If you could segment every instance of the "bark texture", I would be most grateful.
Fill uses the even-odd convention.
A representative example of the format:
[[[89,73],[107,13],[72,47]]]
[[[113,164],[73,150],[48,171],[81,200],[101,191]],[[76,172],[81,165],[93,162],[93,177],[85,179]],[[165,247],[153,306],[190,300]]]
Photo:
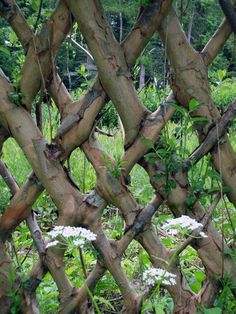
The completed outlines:
[[[20,105],[15,104],[12,97],[15,91],[9,79],[0,70],[0,155],[5,141],[10,137],[14,138],[31,165],[32,171],[25,184],[19,187],[3,161],[0,161],[0,173],[10,190],[12,197],[0,220],[0,301],[1,313],[9,313],[12,301],[9,296],[17,286],[21,302],[20,309],[22,313],[39,313],[36,300],[36,290],[46,273],[50,273],[59,291],[59,313],[91,313],[91,292],[108,269],[120,290],[123,301],[122,313],[140,313],[148,293],[137,292],[122,266],[122,257],[132,241],[136,240],[146,250],[153,267],[166,269],[176,275],[176,285],[161,285],[168,291],[174,302],[174,313],[184,314],[197,312],[199,303],[205,307],[211,307],[220,288],[217,280],[227,275],[234,288],[236,283],[236,264],[230,255],[224,255],[224,251],[229,248],[211,220],[211,216],[219,201],[219,194],[206,210],[197,199],[190,206],[187,200],[192,191],[187,172],[202,158],[210,152],[212,164],[230,190],[227,194],[230,201],[236,206],[236,157],[225,131],[236,115],[235,100],[222,117],[213,102],[209,86],[207,68],[217,55],[234,28],[229,13],[201,52],[195,51],[183,31],[170,0],[152,0],[142,11],[127,37],[120,44],[116,39],[106,18],[102,3],[98,0],[59,1],[58,5],[37,34],[33,32],[14,0],[0,1],[0,14],[12,27],[25,51],[25,61],[21,71],[19,91],[23,96]],[[58,215],[57,224],[67,226],[82,226],[89,229],[97,235],[93,245],[98,254],[95,266],[85,278],[85,283],[76,289],[67,277],[64,262],[64,250],[59,245],[48,249],[32,208],[44,188],[56,206]],[[171,93],[155,112],[151,113],[141,101],[132,81],[130,70],[156,31],[164,44],[171,66]],[[194,97],[200,105],[190,115],[204,120],[194,122],[200,145],[181,165],[176,171],[167,172],[166,165],[160,158],[156,158],[154,163],[150,163],[146,154],[162,147],[160,136],[162,131],[175,112],[174,102],[189,110],[189,103]],[[97,67],[98,75],[90,89],[79,99],[74,101],[59,75],[55,66],[56,52],[71,30],[73,23],[77,23]],[[198,236],[187,238],[183,245],[172,252],[164,246],[151,219],[164,202],[175,217],[187,215],[202,223],[207,239]],[[96,136],[96,119],[108,100],[112,101],[124,127],[124,153],[121,159],[123,165],[117,176],[113,173],[117,163],[104,149]],[[17,275],[7,249],[7,243],[15,229],[25,219],[40,257],[27,277],[27,287],[19,284]],[[70,178],[64,166],[66,160],[76,148],[80,148],[95,170],[97,183],[89,194],[82,193]],[[48,143],[42,133],[42,121],[39,116],[36,124],[31,114],[33,103],[38,93],[47,93],[56,104],[61,120],[56,136]],[[202,288],[197,295],[191,289],[180,266],[179,254],[189,245],[194,248],[205,268],[206,278]],[[128,187],[128,176],[137,163],[141,165],[149,176],[154,192],[152,201],[144,206],[139,204]],[[102,220],[107,205],[112,205],[120,211],[125,224],[124,234],[120,239],[111,240],[105,235]],[[145,71],[141,72],[140,89],[144,86]],[[165,188],[170,181],[174,183],[174,188],[167,192]],[[9,273],[14,273],[15,281],[9,280]],[[232,292],[236,297],[236,291],[232,287]]]

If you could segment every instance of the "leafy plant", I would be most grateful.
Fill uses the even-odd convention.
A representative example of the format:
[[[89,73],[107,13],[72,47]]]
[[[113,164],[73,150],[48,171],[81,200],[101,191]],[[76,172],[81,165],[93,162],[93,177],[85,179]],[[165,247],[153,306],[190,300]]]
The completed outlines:
[[[121,175],[122,171],[124,168],[125,161],[120,158],[120,156],[116,156],[114,164],[110,159],[106,158],[106,154],[102,154],[104,155],[102,156],[105,163],[105,165],[107,169],[111,174],[114,178],[118,178]]]

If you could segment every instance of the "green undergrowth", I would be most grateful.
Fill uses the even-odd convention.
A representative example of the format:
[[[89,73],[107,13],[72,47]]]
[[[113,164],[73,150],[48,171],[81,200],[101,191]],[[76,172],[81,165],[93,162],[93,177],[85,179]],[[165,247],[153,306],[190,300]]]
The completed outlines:
[[[178,170],[181,165],[180,160],[186,159],[198,145],[197,137],[192,125],[193,120],[185,110],[176,106],[177,115],[164,129],[162,135],[162,146],[158,147],[153,143],[147,142],[150,150],[146,156],[151,163],[160,158],[169,172]],[[227,192],[227,186],[222,185],[221,177],[211,166],[210,157],[206,156],[189,171],[189,179],[192,189],[187,199],[187,205],[191,208],[197,200],[201,202],[202,206],[207,210],[217,192]],[[9,251],[23,284],[27,284],[27,273],[36,262],[37,258],[36,250],[26,224],[22,223],[15,231],[9,245]],[[137,242],[133,241],[123,256],[122,265],[128,277],[139,293],[144,292],[146,288],[143,279],[143,273],[151,264],[148,255]],[[224,233],[224,237],[230,246],[226,253],[236,260],[235,245],[236,210],[225,196],[222,198],[213,214],[213,219],[219,232]],[[102,313],[118,313],[122,307],[122,299],[118,288],[112,276],[107,271],[94,290],[94,300]],[[69,162],[72,178],[83,193],[89,193],[95,185],[96,181],[95,172],[83,153],[79,148],[72,153]],[[193,292],[198,293],[205,283],[206,275],[202,263],[194,249],[188,247],[180,254],[180,266]],[[21,150],[13,139],[8,139],[4,145],[2,158],[20,186],[24,183],[31,171],[30,166]],[[123,165],[121,159],[123,152],[122,132],[116,127],[102,126],[103,130],[113,135],[113,137],[97,134],[99,140],[105,151],[109,153],[115,161],[115,167],[111,175],[117,176],[121,173]],[[153,196],[153,191],[146,173],[141,166],[137,165],[131,170],[129,188],[138,203],[142,206],[148,205]],[[52,314],[56,312],[58,307],[58,292],[54,282],[48,273],[37,290],[37,299],[40,306],[40,314]],[[47,193],[43,192],[33,206],[44,235],[55,225],[57,217],[56,207]],[[236,305],[230,291],[231,285],[226,275],[224,278],[219,278],[221,289],[213,309],[207,309],[199,308],[200,313],[236,313]],[[106,236],[110,239],[117,240],[123,236],[125,229],[124,221],[116,207],[110,205],[104,210],[102,221]],[[152,294],[143,304],[142,313],[171,313],[173,309],[173,303],[167,291],[161,288],[158,294],[158,298]],[[164,203],[153,218],[153,223],[162,243],[169,249],[174,249],[180,244],[179,240],[172,239],[163,233],[162,226],[172,216],[170,211]],[[80,287],[84,281],[83,270],[79,260],[74,258],[73,252],[67,252],[65,256],[66,273],[75,287]],[[220,83],[213,88],[213,97],[218,105],[226,106],[224,101],[225,86],[231,83],[230,87],[234,86],[235,81],[226,81],[222,78]],[[11,196],[1,177],[0,179],[1,196],[0,203],[0,212],[4,211],[8,204]],[[85,266],[88,273],[92,270],[95,264],[96,251],[91,250],[83,252]],[[143,91],[141,96],[148,104],[155,103],[156,99],[153,95],[154,89],[147,92]],[[231,141],[234,148],[236,147],[235,134],[235,127],[233,122],[230,134]],[[163,188],[168,195],[175,187],[174,183],[170,181]],[[18,298],[13,296],[13,313],[17,313]],[[50,124],[46,123],[44,132],[49,140]],[[191,104],[193,110],[199,105],[194,100]],[[227,100],[227,104],[234,98],[234,89],[232,87],[232,97]],[[58,115],[54,112],[52,116],[56,120]],[[109,171],[110,164],[106,164]],[[68,167],[68,161],[64,164]]]

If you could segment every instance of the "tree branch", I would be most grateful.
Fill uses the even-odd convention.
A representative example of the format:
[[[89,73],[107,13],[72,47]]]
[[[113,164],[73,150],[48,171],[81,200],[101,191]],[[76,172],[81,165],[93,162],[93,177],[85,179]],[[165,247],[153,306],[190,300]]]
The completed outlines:
[[[207,135],[200,145],[193,151],[189,157],[184,163],[184,170],[188,170],[210,151],[216,145],[218,141],[220,142],[221,137],[227,132],[227,129],[232,122],[233,120],[236,116],[236,100],[234,100],[229,106],[215,126],[212,127],[209,131]]]
[[[213,35],[209,40],[201,52],[202,55],[204,59],[206,66],[209,66],[218,54],[224,45],[226,41],[230,35],[232,31],[231,27],[227,19],[224,19],[217,29]]]
[[[64,148],[68,155],[76,147],[77,147],[87,139],[92,128],[94,119],[108,98],[108,96],[103,92],[101,96],[96,99],[91,104],[84,114],[83,118],[80,123],[74,125],[74,121],[78,119],[77,114],[83,106],[83,103],[87,96],[76,102],[72,103],[73,101],[65,87],[58,78],[55,82],[55,86],[52,90],[53,96],[61,112],[63,107],[65,109],[64,116],[69,116],[65,123],[67,132],[59,142]],[[171,1],[167,0],[168,1],[155,1],[144,9],[144,10],[128,36],[122,43],[122,48],[123,46],[125,57],[126,55],[128,65],[132,65],[151,37],[160,23],[163,17],[167,12],[170,6]],[[100,83],[97,79],[92,88],[96,90],[102,90]],[[170,108],[170,112],[168,111],[166,105],[166,120],[173,108]],[[64,129],[64,122],[62,122],[61,128]],[[131,156],[135,156],[135,154],[129,154],[128,158]],[[70,119],[69,117],[74,117],[69,124]],[[65,106],[65,103],[70,104],[70,106]],[[168,98],[172,102],[172,96]],[[158,121],[158,114],[156,114],[156,118]],[[91,93],[90,89],[87,93]],[[85,131],[89,129],[89,133]],[[144,142],[140,144],[143,146]],[[57,134],[56,139],[59,137]],[[143,151],[139,154],[142,155]],[[150,117],[151,120],[154,117]]]
[[[8,23],[9,23],[19,39],[25,51],[27,51],[29,43],[32,38],[33,34],[33,32],[27,22],[18,6],[14,0],[1,0],[0,3],[0,15],[5,18]]]
[[[234,33],[236,34],[236,15],[235,10],[232,4],[231,5],[231,1],[225,0],[219,0],[220,5]]]
[[[205,118],[201,121],[197,120],[194,123],[200,142],[202,142],[210,130],[213,124],[217,123],[220,117],[220,114],[217,108],[214,104],[211,95],[210,87],[208,79],[207,67],[203,58],[199,57],[199,53],[190,46],[174,11],[171,11],[168,17],[162,25],[160,32],[161,38],[166,47],[168,56],[170,60],[173,71],[171,82],[171,86],[174,94],[179,104],[180,104],[189,110],[189,104],[192,98],[198,101],[199,105],[196,109],[190,112],[191,117],[199,118]],[[232,203],[236,203],[236,172],[234,172],[236,165],[236,157],[226,134],[223,143],[215,150],[211,151],[212,161],[215,168],[221,175],[225,185],[229,186],[231,191],[226,194]]]

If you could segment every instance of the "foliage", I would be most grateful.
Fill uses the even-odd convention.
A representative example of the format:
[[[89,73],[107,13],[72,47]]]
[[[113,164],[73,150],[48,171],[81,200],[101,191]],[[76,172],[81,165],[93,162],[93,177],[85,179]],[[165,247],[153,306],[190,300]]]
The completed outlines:
[[[190,114],[201,106],[195,99],[190,99],[188,111],[173,103],[176,112],[173,118],[164,128],[160,140],[155,143],[143,136],[142,140],[149,149],[145,156],[149,165],[154,165],[158,159],[165,166],[152,180],[164,179],[164,183],[159,189],[168,196],[177,188],[173,177],[182,166],[182,162],[197,148],[198,142],[193,122],[202,125],[206,120],[200,117],[191,118]],[[165,61],[166,54],[160,41],[154,36],[131,71],[136,86],[138,87],[141,63],[146,68],[146,86],[137,93],[146,107],[153,113],[164,100],[171,89],[166,84],[168,65]],[[57,62],[66,85],[71,91],[75,100],[82,95],[84,89],[90,88],[94,73],[88,69],[91,61],[83,52],[73,47],[71,39],[76,40],[85,46],[84,39],[75,25],[71,33],[59,51]],[[209,35],[215,30],[222,15],[219,11],[216,3],[212,0],[197,1],[181,1],[185,8],[184,13],[180,9],[180,3],[176,1],[177,11],[187,32],[189,17],[195,11],[193,30],[191,38],[195,48],[200,51]],[[206,155],[189,173],[190,189],[185,204],[190,210],[198,200],[207,209],[216,193],[229,191],[227,186],[223,186],[221,176],[211,167],[210,157]],[[98,134],[99,139],[105,149],[109,151],[115,162],[102,155],[107,170],[113,178],[120,178],[125,165],[121,157],[124,152],[122,134],[117,113],[111,100],[103,109],[95,122],[102,129],[111,133],[111,138]],[[12,300],[11,312],[16,314],[19,309],[19,285],[27,285],[26,271],[36,262],[36,249],[26,224],[22,223],[15,231],[9,245],[9,251],[18,271],[17,284],[9,295]],[[1,21],[0,48],[1,65],[14,82],[14,92],[9,96],[16,106],[20,106],[24,95],[19,92],[20,69],[24,61],[23,51],[15,35],[5,22]],[[227,44],[217,60],[223,70],[215,71],[215,64],[210,71],[211,85],[213,100],[222,113],[236,96],[236,84],[233,71],[225,70],[234,61],[230,59],[232,41]],[[122,0],[116,1],[102,0],[117,41],[125,37],[139,12],[139,8],[148,4],[149,0]],[[151,262],[147,254],[139,244],[133,242],[126,251],[122,261],[122,265],[129,279],[139,292],[144,292],[146,278],[144,274],[150,267]],[[236,221],[236,212],[231,203],[222,196],[219,205],[213,214],[213,219],[219,232],[223,234],[229,248],[224,251],[224,255],[236,260],[236,235],[235,231]],[[107,272],[96,286],[94,293],[90,297],[98,313],[118,313],[122,308],[120,292],[112,276]],[[82,152],[78,148],[72,154],[66,164],[71,170],[71,176],[83,193],[89,193],[96,183],[96,173]],[[204,266],[193,248],[188,247],[181,253],[179,264],[191,289],[197,294],[206,282]],[[31,168],[21,150],[13,139],[8,139],[4,145],[2,156],[11,172],[20,186],[25,182]],[[169,263],[158,278],[152,281],[154,292],[143,302],[142,313],[171,313],[173,309],[173,301],[165,289],[159,286],[165,280],[164,275],[168,273]],[[140,205],[145,206],[151,201],[153,190],[146,172],[137,164],[130,174],[131,181],[127,187]],[[61,238],[61,242],[69,247],[65,255],[66,272],[75,287],[80,287],[85,281],[82,259],[73,243]],[[47,274],[36,291],[41,313],[49,314],[57,312],[58,292],[51,276]],[[161,241],[168,250],[173,250],[190,235],[187,229],[177,240],[163,227],[173,215],[164,203],[153,220]],[[199,306],[199,311],[203,313],[233,313],[236,309],[236,305],[231,292],[232,284],[227,276],[217,279],[221,287],[213,308],[209,310]],[[41,228],[45,236],[55,225],[57,218],[56,206],[45,191],[33,206],[38,216]],[[18,1],[30,25],[38,29],[44,18],[56,5],[56,1],[42,1],[42,11],[37,22],[41,0]],[[117,208],[107,206],[102,219],[105,235],[112,240],[120,240],[125,232],[123,220]],[[42,133],[50,142],[57,132],[60,116],[54,103],[49,104],[42,102],[42,112],[44,123]],[[2,196],[0,200],[0,208],[1,214],[9,203],[11,195],[1,177],[0,184]],[[95,250],[90,249],[82,252],[85,268],[90,271],[94,266]],[[9,272],[10,283],[16,281],[15,275]],[[120,30],[122,17],[123,30],[121,35]],[[234,147],[236,147],[235,139],[231,134]],[[17,61],[12,66],[11,57]],[[229,130],[235,130],[234,123]],[[175,228],[180,232],[181,226]],[[33,110],[34,120],[36,114]],[[163,70],[163,59],[165,64]],[[222,208],[226,209],[224,214]]]
[[[212,93],[213,99],[218,108],[222,111],[224,111],[227,107],[234,99],[236,95],[236,83],[235,78],[227,77],[227,71],[225,70],[218,70],[216,74],[217,74],[217,79],[216,83],[212,87]]]
[[[144,139],[152,151],[145,155],[151,163],[157,158],[161,158],[167,167],[167,171],[173,173],[178,169],[178,162],[174,161],[182,157],[187,157],[197,144],[197,140],[191,125],[192,119],[184,109],[174,105],[182,118],[182,124],[181,128],[173,122],[169,124],[162,136],[163,147],[159,148],[152,143]],[[210,191],[214,192],[219,191],[220,177],[209,165],[209,158],[204,158],[196,168],[190,171],[190,178],[193,188],[193,194],[189,196],[189,206],[191,206],[191,198],[195,199],[200,197],[203,204],[209,204]],[[181,255],[180,264],[191,287],[197,294],[204,283],[205,275],[201,264],[194,250],[189,247]],[[29,164],[14,141],[9,139],[4,146],[3,155],[10,170],[16,178],[19,184],[23,183],[29,173]],[[71,157],[72,175],[75,180],[83,191],[88,191],[94,186],[96,177],[92,168],[81,152],[75,151]],[[109,300],[119,297],[119,291],[112,277],[107,274],[98,284],[94,293],[97,305],[105,311],[118,311],[120,307],[119,301],[114,307]],[[148,255],[138,246],[132,244],[123,263],[127,274],[136,274],[133,280],[142,280],[140,276],[150,263]],[[152,191],[147,176],[141,167],[136,165],[131,174],[132,179],[130,188],[139,202],[145,204],[150,201]],[[46,275],[37,293],[42,313],[52,313],[56,311],[57,307],[56,303],[57,293],[50,275]],[[114,168],[110,169],[112,164],[106,159],[105,162],[107,167],[115,177],[120,175],[122,164],[119,157],[123,152],[121,134],[117,133],[111,139],[99,134],[100,140],[105,148],[109,149],[116,161]],[[35,251],[29,237],[29,232],[23,223],[17,230],[14,237],[15,250],[19,252],[28,248],[29,254],[21,266],[23,270],[21,276],[23,281],[25,271],[33,261]],[[39,198],[36,205],[37,210],[43,230],[50,230],[56,217],[56,209],[48,195],[44,193]],[[226,107],[234,95],[234,79],[224,79],[225,72],[218,72],[219,83],[213,87],[213,97]],[[123,224],[122,220],[114,209],[108,207],[104,219],[104,224],[107,236],[113,239],[119,239],[123,232]],[[158,313],[171,313],[173,306],[171,299],[166,292],[160,290],[160,300],[153,296],[144,303],[142,312],[151,311]],[[235,311],[235,306],[229,288],[230,283],[225,278],[221,283],[223,288],[217,299],[213,313],[218,310]],[[151,84],[140,93],[145,103],[154,104],[159,103],[163,96],[163,92],[156,93],[156,88]],[[80,286],[83,281],[83,275],[81,267],[79,278],[77,276],[77,266],[71,261],[71,254],[66,254],[67,273],[76,286]],[[229,213],[230,217],[225,217],[225,234],[230,241],[235,241],[235,231],[229,222],[232,221],[235,227],[236,221],[236,213],[233,208]],[[1,210],[5,208],[9,199],[9,193],[4,183],[0,180],[3,196],[1,200]],[[156,225],[161,227],[171,217],[169,213],[160,215]],[[164,244],[171,249],[174,245],[174,240],[167,237],[160,237]],[[87,251],[83,256],[88,267],[92,266],[93,256]],[[216,212],[214,216],[216,224],[220,226],[221,221],[220,213]],[[170,180],[169,185],[165,187],[167,193],[176,187]],[[198,103],[193,100],[190,104],[190,111],[196,109]],[[225,98],[225,85],[233,95]],[[224,252],[235,257],[235,250],[231,249]],[[17,305],[18,299],[13,299],[12,312]],[[200,309],[205,313],[211,313],[211,309]],[[46,123],[44,132],[48,134],[49,130]],[[110,295],[106,295],[108,287],[112,291]],[[21,261],[25,257],[18,255],[17,259]],[[114,119],[108,113],[107,119]],[[52,116],[56,116],[55,108]],[[15,155],[14,161],[10,156]],[[109,219],[105,219],[106,215],[109,215]],[[79,163],[78,167],[72,166]],[[137,251],[139,257],[136,259]],[[48,117],[45,110],[45,117]],[[203,193],[204,189],[208,192]],[[81,169],[83,174],[81,178]]]

